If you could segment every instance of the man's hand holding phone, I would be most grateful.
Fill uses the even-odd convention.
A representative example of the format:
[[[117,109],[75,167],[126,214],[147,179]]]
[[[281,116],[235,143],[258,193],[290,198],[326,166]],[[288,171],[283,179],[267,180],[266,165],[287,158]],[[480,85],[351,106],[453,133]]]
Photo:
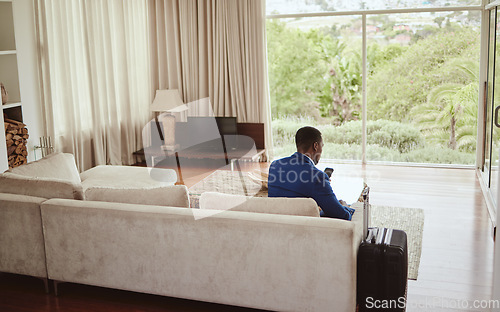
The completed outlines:
[[[331,179],[331,176],[334,170],[335,169],[331,168],[327,167],[328,168],[325,168],[324,172],[327,174],[330,179]]]

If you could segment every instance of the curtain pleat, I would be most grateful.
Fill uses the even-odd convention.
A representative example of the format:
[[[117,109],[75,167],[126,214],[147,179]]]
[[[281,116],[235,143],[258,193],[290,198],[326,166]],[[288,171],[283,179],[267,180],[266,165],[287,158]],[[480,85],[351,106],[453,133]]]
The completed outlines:
[[[179,89],[185,103],[209,98],[215,115],[220,116],[236,116],[239,122],[256,122],[265,124],[266,146],[270,152],[272,148],[267,75],[267,66],[265,30],[265,0],[149,0],[149,22],[150,32],[154,33],[157,40],[151,62],[152,79],[155,89]]]
[[[150,116],[149,106],[152,101],[150,66],[150,50],[148,32],[147,0],[36,0],[37,14],[37,30],[39,41],[39,50],[46,135],[53,137],[56,150],[74,154],[80,171],[102,164],[129,164],[133,162],[132,153],[142,147],[142,138],[141,131]]]

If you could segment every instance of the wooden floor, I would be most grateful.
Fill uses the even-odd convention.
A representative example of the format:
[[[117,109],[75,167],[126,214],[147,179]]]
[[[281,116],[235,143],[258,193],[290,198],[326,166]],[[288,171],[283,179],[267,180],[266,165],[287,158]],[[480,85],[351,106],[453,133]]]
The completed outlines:
[[[472,308],[465,309],[466,304],[472,307],[475,300],[489,300],[491,295],[494,244],[491,224],[486,205],[475,170],[469,169],[455,169],[385,166],[367,166],[363,169],[361,165],[343,165],[335,167],[335,174],[348,175],[352,174],[365,178],[371,189],[370,204],[424,209],[425,216],[421,258],[418,281],[409,281],[407,311],[475,311]],[[488,311],[482,308],[476,311]]]
[[[493,264],[493,243],[491,225],[486,206],[475,171],[466,169],[447,169],[414,167],[345,165],[320,163],[320,167],[327,165],[335,168],[334,176],[356,176],[364,178],[371,188],[371,203],[375,205],[388,205],[411,208],[423,208],[425,213],[422,254],[418,280],[409,282],[407,311],[470,311],[475,309],[464,309],[465,304],[473,304],[473,300],[490,300]],[[0,311],[256,311],[254,310],[115,290],[72,284],[60,284],[60,296],[44,293],[42,282],[35,278],[0,273]],[[194,168],[184,169],[184,182],[188,187],[210,174],[213,168]],[[252,169],[254,165],[246,165],[244,170]],[[476,311],[487,311],[487,309],[476,309]]]

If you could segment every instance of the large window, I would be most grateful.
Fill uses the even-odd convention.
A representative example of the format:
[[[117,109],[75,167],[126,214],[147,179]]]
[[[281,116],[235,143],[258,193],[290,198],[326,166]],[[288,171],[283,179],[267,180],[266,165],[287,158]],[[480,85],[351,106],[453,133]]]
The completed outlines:
[[[311,125],[318,127],[323,133],[326,145],[322,158],[333,159],[422,163],[473,165],[475,161],[480,39],[480,10],[431,11],[427,12],[390,14],[366,14],[366,28],[363,28],[363,15],[337,15],[317,17],[271,18],[267,21],[270,90],[273,119],[273,129],[276,157],[288,155],[295,150],[293,135],[300,126]],[[366,71],[367,93],[363,98],[363,31],[366,31]],[[295,8],[306,12],[323,1],[297,1],[303,5]],[[278,14],[279,3],[290,3],[294,1],[268,1],[268,9]],[[453,5],[477,4],[473,1],[446,1]],[[366,155],[362,145],[363,125],[366,125]],[[363,99],[367,104],[367,119],[362,119]],[[413,6],[411,1],[396,1],[401,5]],[[439,5],[436,0],[428,5]]]

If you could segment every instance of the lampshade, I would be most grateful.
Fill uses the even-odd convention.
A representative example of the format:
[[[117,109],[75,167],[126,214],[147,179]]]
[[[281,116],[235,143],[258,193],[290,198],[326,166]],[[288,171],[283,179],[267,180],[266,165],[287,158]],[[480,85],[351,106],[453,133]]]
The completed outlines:
[[[151,111],[168,112],[180,112],[188,109],[187,105],[184,104],[177,89],[173,89],[169,90],[157,90],[156,93],[155,98],[151,106]]]

